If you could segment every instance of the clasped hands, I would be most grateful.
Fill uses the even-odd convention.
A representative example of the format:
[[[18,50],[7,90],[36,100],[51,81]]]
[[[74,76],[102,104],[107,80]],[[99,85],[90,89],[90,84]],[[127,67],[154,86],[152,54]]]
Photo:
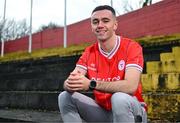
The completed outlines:
[[[66,90],[71,92],[80,91],[87,91],[89,88],[90,81],[87,77],[83,75],[79,72],[78,71],[74,71],[72,72],[71,72],[69,76],[65,81],[64,85]]]

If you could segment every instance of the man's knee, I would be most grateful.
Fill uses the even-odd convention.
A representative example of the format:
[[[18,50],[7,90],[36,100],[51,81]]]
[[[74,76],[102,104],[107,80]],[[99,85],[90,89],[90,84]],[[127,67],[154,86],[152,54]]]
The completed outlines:
[[[59,108],[64,106],[66,103],[70,101],[71,95],[69,92],[65,91],[64,91],[60,93],[58,97],[58,102]]]
[[[66,91],[64,91],[60,93],[58,97],[58,101],[62,101],[67,98],[68,94],[68,92]]]
[[[112,108],[115,109],[120,109],[121,107],[121,110],[124,106],[124,108],[128,106],[130,103],[130,99],[129,101],[130,95],[126,94],[127,93],[118,92],[116,93],[114,93],[111,98]]]

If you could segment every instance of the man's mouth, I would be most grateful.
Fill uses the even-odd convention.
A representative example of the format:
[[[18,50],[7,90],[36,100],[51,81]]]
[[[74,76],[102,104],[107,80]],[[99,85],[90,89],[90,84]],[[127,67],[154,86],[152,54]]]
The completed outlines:
[[[107,31],[103,30],[97,30],[96,32],[99,34],[103,34]]]

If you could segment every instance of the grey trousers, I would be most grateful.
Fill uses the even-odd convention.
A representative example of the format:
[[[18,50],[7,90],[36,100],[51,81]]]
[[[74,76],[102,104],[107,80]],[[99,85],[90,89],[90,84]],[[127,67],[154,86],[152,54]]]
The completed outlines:
[[[82,123],[82,120],[86,122],[96,123],[99,122],[103,123],[105,122],[120,123],[118,122],[125,123],[134,123],[136,118],[140,119],[141,121],[139,122],[147,123],[147,117],[145,109],[141,105],[137,100],[137,99],[127,94],[120,92],[114,93],[112,96],[111,100],[112,106],[112,110],[108,111],[99,106],[93,99],[82,94],[77,92],[71,93],[65,91],[61,93],[60,92],[58,99],[58,103],[63,122],[66,123],[74,122],[75,123]]]

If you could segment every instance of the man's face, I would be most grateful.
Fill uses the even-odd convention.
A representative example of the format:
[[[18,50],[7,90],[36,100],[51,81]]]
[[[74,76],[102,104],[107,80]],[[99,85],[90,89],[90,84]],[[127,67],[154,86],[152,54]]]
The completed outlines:
[[[115,35],[115,32],[117,28],[117,22],[115,16],[110,12],[112,11],[106,10],[101,10],[94,12],[91,17],[91,25],[93,33],[95,34],[98,40],[103,41],[108,40],[114,33]]]

